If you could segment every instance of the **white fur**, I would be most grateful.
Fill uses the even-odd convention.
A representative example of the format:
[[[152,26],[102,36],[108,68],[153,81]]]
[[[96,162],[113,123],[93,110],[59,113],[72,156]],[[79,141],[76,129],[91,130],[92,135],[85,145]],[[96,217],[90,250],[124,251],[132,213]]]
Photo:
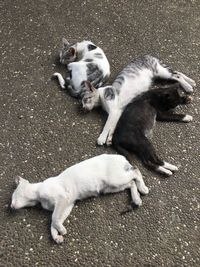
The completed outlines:
[[[142,203],[139,192],[143,194],[148,194],[148,189],[145,185],[141,174],[138,169],[134,169],[130,163],[122,155],[108,155],[104,154],[79,163],[67,169],[59,175],[48,179],[40,183],[31,184],[26,180],[22,178],[17,179],[18,186],[12,196],[11,208],[17,209],[29,206],[34,206],[37,202],[41,203],[42,207],[49,210],[53,210],[51,228],[51,233],[53,238],[57,243],[61,243],[63,240],[63,235],[67,233],[63,223],[71,211],[76,200],[98,195],[100,193],[112,193],[121,191],[127,188],[131,189],[132,200],[136,205],[140,206]]]
[[[169,176],[171,176],[173,174],[172,171],[169,170],[164,168],[165,167],[159,166],[157,169],[158,172],[165,174]]]
[[[170,176],[172,175],[174,171],[178,171],[178,167],[176,167],[176,166],[164,161],[164,165],[163,166],[159,166],[157,169],[158,172],[159,170],[159,172],[167,175]]]
[[[189,122],[193,120],[193,117],[190,115],[185,115],[185,117],[181,120],[184,122]]]

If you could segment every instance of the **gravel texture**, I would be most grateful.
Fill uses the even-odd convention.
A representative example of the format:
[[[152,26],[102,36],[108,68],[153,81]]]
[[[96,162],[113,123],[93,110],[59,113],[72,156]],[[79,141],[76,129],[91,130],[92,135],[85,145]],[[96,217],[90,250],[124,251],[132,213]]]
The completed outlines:
[[[20,1],[2,0],[0,4],[0,53],[1,57],[0,68],[0,116],[1,120],[0,145],[0,267],[44,266],[53,267],[58,266],[133,267],[137,266],[148,267],[179,267],[183,266],[192,267],[200,266],[199,202],[200,144],[199,134],[200,126],[200,94],[199,90],[200,54],[200,0],[161,1],[157,0],[126,0],[122,1],[106,0],[69,1],[57,0]],[[111,82],[117,74],[132,58],[149,53],[159,57],[165,62],[193,78],[197,83],[192,104],[178,109],[193,116],[194,120],[190,124],[157,123],[154,132],[153,142],[160,155],[165,159],[179,166],[179,170],[172,178],[165,178],[145,169],[135,157],[133,161],[139,166],[150,189],[150,195],[143,197],[143,206],[137,210],[123,216],[119,215],[127,206],[130,200],[128,192],[91,199],[78,203],[65,223],[67,234],[62,245],[57,245],[51,240],[49,228],[51,213],[43,210],[39,207],[21,210],[13,214],[8,211],[7,207],[14,188],[14,176],[21,175],[32,182],[36,182],[57,174],[68,166],[101,153],[115,153],[112,148],[96,147],[96,140],[105,121],[105,114],[99,110],[84,115],[80,107],[80,103],[61,90],[56,82],[50,79],[55,70],[65,74],[65,67],[59,65],[57,59],[63,35],[71,42],[89,39],[103,48],[111,64]]]

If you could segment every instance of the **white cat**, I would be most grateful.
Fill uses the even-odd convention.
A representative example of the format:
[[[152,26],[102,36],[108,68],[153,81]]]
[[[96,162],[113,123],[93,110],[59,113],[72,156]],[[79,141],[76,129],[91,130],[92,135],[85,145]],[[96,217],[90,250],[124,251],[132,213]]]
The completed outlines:
[[[182,73],[180,72],[174,71],[158,59],[149,55],[148,55],[131,62],[125,67],[119,74],[115,80],[112,85],[108,86],[102,87],[97,90],[95,88],[90,82],[85,82],[87,89],[82,100],[83,109],[90,110],[97,106],[102,106],[108,114],[108,118],[102,132],[97,140],[98,145],[102,145],[106,143],[107,145],[111,145],[112,141],[112,137],[117,123],[124,109],[127,105],[130,102],[137,96],[142,93],[150,89],[154,78],[159,78],[177,81],[181,86],[187,93],[193,93],[193,87],[196,85],[194,81]]]
[[[56,243],[63,243],[63,235],[67,233],[63,223],[70,213],[74,205],[76,200],[78,200],[93,196],[97,196],[101,193],[112,193],[122,191],[128,188],[131,190],[132,202],[139,207],[142,203],[139,192],[143,194],[148,194],[148,189],[144,183],[142,176],[139,169],[135,168],[126,160],[124,156],[118,155],[110,155],[104,154],[81,162],[67,169],[59,175],[54,177],[49,178],[42,182],[30,184],[28,180],[18,177],[16,179],[17,187],[12,196],[11,209],[18,209],[33,206],[40,202],[43,208],[53,211],[51,227],[51,234]]]
[[[62,89],[66,88],[73,97],[78,97],[82,98],[84,94],[85,89],[85,85],[84,81],[87,80],[91,82],[91,84],[97,88],[103,85],[108,79],[110,75],[110,66],[107,58],[105,54],[102,49],[90,41],[86,41],[78,42],[74,44],[70,45],[68,41],[63,37],[63,48],[60,54],[60,63],[67,65],[69,73],[69,77],[67,77],[65,81],[60,73],[54,73],[53,76],[58,78],[59,83]]]

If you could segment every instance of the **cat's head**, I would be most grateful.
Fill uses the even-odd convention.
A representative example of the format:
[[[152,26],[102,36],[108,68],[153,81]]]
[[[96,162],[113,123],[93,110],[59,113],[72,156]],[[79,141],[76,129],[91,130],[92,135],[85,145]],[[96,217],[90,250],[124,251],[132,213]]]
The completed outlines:
[[[30,184],[28,180],[21,178],[23,177],[18,176],[15,178],[15,182],[17,186],[17,187],[13,193],[12,195],[11,206],[9,206],[13,209],[21,209],[19,208],[34,206],[36,203],[36,201],[32,200],[30,196],[31,194]]]
[[[62,40],[62,44],[63,46],[61,51],[60,52],[60,61],[61,63],[66,65],[71,62],[74,62],[76,59],[77,55],[76,55],[77,53],[76,44],[70,45],[70,44],[64,37]]]
[[[163,111],[167,111],[171,109],[173,109],[179,105],[184,104],[183,100],[182,91],[178,88],[169,88],[165,89],[161,89],[159,93],[157,95],[158,99],[157,100],[158,106],[159,104],[159,109]]]
[[[95,107],[99,106],[100,104],[99,93],[98,89],[95,88],[89,81],[85,81],[84,83],[85,87],[84,96],[83,94],[82,101],[82,106],[85,111],[90,111]]]

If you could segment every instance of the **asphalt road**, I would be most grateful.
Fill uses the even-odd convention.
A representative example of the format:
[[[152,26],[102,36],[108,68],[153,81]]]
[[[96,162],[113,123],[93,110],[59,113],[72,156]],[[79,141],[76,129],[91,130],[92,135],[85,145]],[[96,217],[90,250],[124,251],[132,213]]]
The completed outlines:
[[[146,1],[126,0],[122,1],[104,0],[69,1],[57,0],[20,1],[2,0],[0,4],[0,53],[1,57],[0,68],[0,117],[1,121],[0,144],[0,266],[4,267],[17,266],[58,266],[133,267],[137,266],[146,267],[179,267],[184,266],[191,267],[200,266],[199,202],[200,144],[199,134],[200,108],[199,74],[200,70],[200,0],[161,1],[157,0]],[[131,59],[148,53],[157,56],[174,68],[185,73],[196,81],[197,86],[195,90],[193,103],[178,110],[194,116],[194,121],[188,124],[164,123],[157,123],[154,132],[153,142],[160,155],[165,159],[179,166],[179,170],[173,177],[165,178],[147,170],[134,157],[134,163],[139,166],[150,189],[150,195],[143,197],[143,207],[123,216],[119,215],[127,206],[129,202],[128,192],[91,199],[78,203],[65,223],[67,234],[62,245],[57,245],[51,240],[49,228],[51,213],[38,208],[24,209],[14,214],[8,212],[7,207],[14,188],[14,176],[20,175],[34,183],[57,174],[68,166],[101,153],[115,153],[112,148],[96,147],[96,140],[105,121],[105,115],[99,110],[83,115],[79,102],[61,91],[57,83],[50,80],[52,73],[59,71],[65,74],[65,67],[59,65],[57,59],[63,35],[71,42],[89,39],[103,48],[111,64],[111,82],[117,74]]]

